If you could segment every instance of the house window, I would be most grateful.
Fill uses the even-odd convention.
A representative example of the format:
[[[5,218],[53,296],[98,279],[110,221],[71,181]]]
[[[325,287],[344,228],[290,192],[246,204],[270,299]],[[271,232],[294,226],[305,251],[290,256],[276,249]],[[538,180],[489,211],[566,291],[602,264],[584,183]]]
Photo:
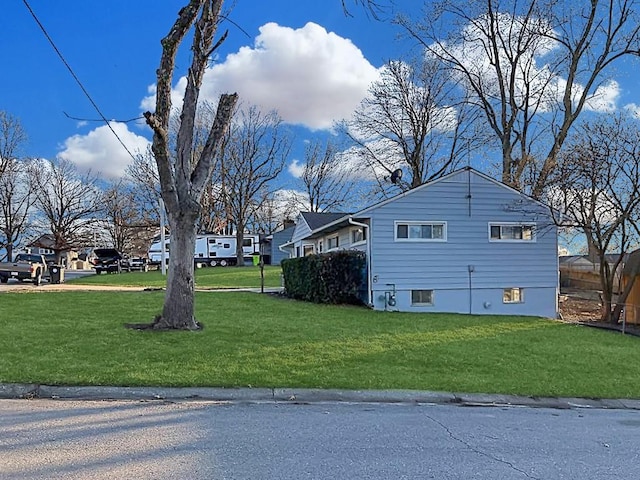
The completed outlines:
[[[524,299],[523,298],[523,288],[507,288],[503,290],[503,303],[523,303]]]
[[[243,239],[243,247],[252,247],[253,245],[253,240],[250,238],[245,238],[247,239]]]
[[[323,251],[323,242],[321,239],[318,244],[319,246],[319,253],[322,253]]]
[[[314,245],[310,244],[306,244],[308,245],[303,245],[303,256],[308,256],[314,254]]]
[[[296,247],[296,257],[300,257],[300,247],[298,247],[300,246]]]
[[[429,305],[427,306],[433,305],[433,290],[411,290],[411,306],[422,306]]]
[[[531,224],[496,224],[490,223],[489,225],[490,241],[533,241],[535,237],[535,225]]]
[[[332,237],[327,238],[327,250],[331,250],[339,247],[339,238],[337,235]]]
[[[351,243],[353,244],[362,242],[366,241],[366,232],[363,226],[355,229],[354,228],[351,232]]]
[[[446,241],[446,222],[395,222],[395,241]]]

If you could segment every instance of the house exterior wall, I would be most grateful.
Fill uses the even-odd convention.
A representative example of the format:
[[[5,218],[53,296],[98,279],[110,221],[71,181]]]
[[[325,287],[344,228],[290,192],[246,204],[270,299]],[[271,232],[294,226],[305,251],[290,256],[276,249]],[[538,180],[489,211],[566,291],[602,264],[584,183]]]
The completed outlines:
[[[271,247],[271,265],[279,265],[283,259],[289,258],[289,254],[282,251],[279,247],[284,244],[290,241],[295,227],[289,227],[289,228],[278,231],[272,234]]]
[[[551,225],[541,206],[505,186],[492,181],[470,170],[463,170],[442,180],[361,212],[362,216],[369,216],[371,223],[370,235],[371,247],[370,270],[373,308],[380,309],[422,312],[452,312],[482,314],[534,315],[550,317],[557,316],[558,261],[556,228]],[[400,241],[395,239],[396,224],[400,222],[444,222],[446,233],[442,241]],[[490,236],[490,223],[505,224],[536,224],[534,241],[491,241]],[[411,305],[411,290],[433,290],[433,302],[429,305]],[[519,303],[503,303],[503,295],[506,288],[521,288],[522,298]],[[395,290],[396,306],[390,306],[384,297]]]
[[[307,241],[302,241],[312,232],[308,225],[300,214],[292,235],[291,239],[292,245],[290,249],[291,253],[291,257],[294,258],[298,256],[302,256],[302,249],[303,243],[310,243]]]

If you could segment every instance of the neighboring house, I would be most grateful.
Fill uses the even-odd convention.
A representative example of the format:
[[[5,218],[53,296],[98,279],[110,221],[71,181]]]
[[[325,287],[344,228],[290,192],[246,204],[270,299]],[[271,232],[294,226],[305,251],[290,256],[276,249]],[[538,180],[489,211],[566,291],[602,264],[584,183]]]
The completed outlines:
[[[343,249],[356,249],[366,252],[368,268],[367,277],[368,302],[374,309],[416,312],[450,312],[480,314],[530,315],[556,317],[558,310],[558,262],[557,229],[551,220],[548,208],[535,200],[471,168],[465,168],[352,214],[301,214],[290,242],[280,247],[294,257]]]
[[[268,237],[270,249],[270,264],[275,265],[280,265],[281,261],[286,258],[289,258],[289,254],[278,247],[284,244],[290,242],[295,229],[295,225],[292,225],[285,228],[274,233]]]
[[[70,249],[55,249],[55,240],[52,234],[43,234],[34,241],[27,245],[26,252],[32,254],[40,254],[45,256],[48,262],[52,263],[56,263],[56,257],[59,253],[60,262],[65,268],[74,269],[78,268],[83,269],[90,268],[90,265],[85,261],[81,261],[77,258],[79,257],[78,252]]]
[[[290,241],[279,248],[282,250],[289,253],[289,257],[293,258],[315,254],[323,253],[338,247],[337,241],[332,240],[328,243],[324,238],[329,232],[324,231],[320,238],[311,234],[314,232],[322,230],[324,227],[342,219],[349,215],[344,213],[331,213],[301,212],[300,214]]]

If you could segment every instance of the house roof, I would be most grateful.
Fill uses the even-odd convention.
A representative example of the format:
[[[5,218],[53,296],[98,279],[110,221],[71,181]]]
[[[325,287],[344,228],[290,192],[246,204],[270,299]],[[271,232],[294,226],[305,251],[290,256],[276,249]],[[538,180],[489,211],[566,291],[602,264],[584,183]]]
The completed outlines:
[[[266,237],[267,238],[271,241],[271,239],[272,241],[274,236],[279,236],[277,237],[281,240],[290,241],[295,229],[295,225],[293,225],[274,232]]]
[[[50,249],[55,249],[55,237],[51,234],[44,234],[26,246],[30,247],[34,247]]]
[[[426,183],[374,204],[359,211],[353,214],[330,214],[322,213],[313,215],[335,215],[334,220],[326,222],[314,228],[308,221],[307,223],[312,231],[308,238],[316,236],[319,232],[330,232],[336,230],[349,223],[351,219],[362,219],[367,218],[370,211],[426,188],[466,171],[470,172],[482,178],[517,194],[546,209],[550,208],[543,203],[499,181],[494,179],[483,173],[478,171],[471,167],[467,166],[450,173],[430,182]],[[303,216],[309,214],[303,212]]]
[[[624,267],[623,271],[623,275],[627,276],[631,276],[635,271],[636,276],[640,270],[640,249],[630,252],[627,257]]]
[[[497,185],[531,201],[549,210],[549,206],[518,190],[479,171],[470,166],[466,166],[436,179],[405,191],[365,208],[354,215],[355,216],[360,216],[376,208],[378,208],[396,200],[413,194],[418,191],[432,186],[443,181],[445,181],[463,172],[469,172],[474,174],[477,176]]]
[[[301,212],[302,217],[312,231],[319,229],[334,222],[335,221],[349,215],[348,213],[336,213],[314,212]]]

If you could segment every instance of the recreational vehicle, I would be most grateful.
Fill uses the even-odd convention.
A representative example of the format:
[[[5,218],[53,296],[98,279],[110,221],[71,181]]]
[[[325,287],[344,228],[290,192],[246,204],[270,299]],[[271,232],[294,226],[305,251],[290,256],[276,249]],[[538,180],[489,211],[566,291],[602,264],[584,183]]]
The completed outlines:
[[[197,235],[194,256],[194,260],[196,267],[212,266],[224,266],[233,265],[237,264],[236,251],[237,244],[235,235],[219,235],[207,234],[207,235]],[[243,242],[243,250],[245,262],[251,262],[251,255],[259,253],[259,239],[258,235],[245,234]],[[149,249],[149,264],[160,265],[162,256],[161,240],[157,238]],[[165,243],[165,261],[168,263],[170,248],[170,236],[167,236]]]

